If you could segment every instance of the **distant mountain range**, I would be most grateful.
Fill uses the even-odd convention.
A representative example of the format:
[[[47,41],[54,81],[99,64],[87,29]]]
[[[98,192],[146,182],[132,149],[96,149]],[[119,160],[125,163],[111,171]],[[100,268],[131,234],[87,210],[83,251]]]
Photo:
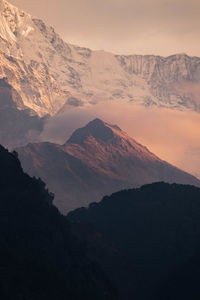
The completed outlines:
[[[49,190],[55,194],[55,203],[63,213],[81,206],[85,206],[92,201],[100,201],[102,196],[115,192],[122,189],[136,187],[148,183],[159,181],[163,181],[171,183],[177,183],[190,184],[200,186],[200,181],[192,175],[188,174],[160,159],[143,146],[130,137],[117,126],[108,124],[99,119],[95,119],[82,128],[75,131],[70,138],[64,145],[60,145],[47,142],[28,144],[27,146],[16,149],[23,167],[26,172],[37,177],[41,177],[47,184]]]
[[[29,109],[39,116],[53,115],[67,103],[74,105],[93,104],[117,99],[124,102],[137,103],[147,106],[153,105],[183,110],[187,109],[199,112],[200,108],[199,94],[200,84],[200,57],[190,57],[185,54],[180,54],[164,57],[149,55],[144,56],[140,55],[116,55],[102,51],[96,51],[72,45],[63,41],[59,35],[55,33],[54,29],[45,25],[43,21],[37,19],[10,4],[4,0],[0,0],[0,79],[5,78],[19,96],[13,99],[20,110]]]

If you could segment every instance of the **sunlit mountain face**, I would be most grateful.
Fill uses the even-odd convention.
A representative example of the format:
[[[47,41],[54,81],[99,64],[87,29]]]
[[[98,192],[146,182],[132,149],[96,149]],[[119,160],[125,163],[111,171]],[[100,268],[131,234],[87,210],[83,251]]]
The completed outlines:
[[[0,34],[3,41],[0,48],[4,55],[12,56],[17,61],[11,63],[9,70],[4,70],[9,82],[14,81],[15,87],[22,97],[22,105],[31,109],[40,116],[47,114],[54,115],[66,103],[73,105],[94,104],[119,99],[125,103],[139,103],[146,106],[154,106],[185,110],[191,110],[199,112],[200,106],[198,93],[200,76],[200,59],[196,57],[190,57],[184,54],[180,54],[164,57],[149,55],[144,56],[140,55],[117,55],[102,51],[93,51],[87,48],[83,48],[64,42],[52,27],[46,26],[44,22],[10,5],[6,1],[2,1],[1,7],[2,11],[1,18]],[[13,70],[19,81],[13,80]],[[23,80],[26,75],[26,81]]]
[[[143,0],[138,2],[129,0],[73,1],[38,1],[11,0],[13,4],[5,0],[0,0],[0,299],[7,300],[149,300],[200,299],[199,283],[200,265],[200,69],[199,19],[200,5],[196,0],[174,0],[172,5],[171,1]],[[64,32],[57,25],[55,30],[49,21],[50,14],[62,24],[63,17],[68,23]],[[109,47],[90,47],[89,37],[93,30],[96,39]],[[125,52],[109,51],[118,38]],[[131,42],[136,46],[130,49],[140,49],[143,42],[147,47],[142,51],[129,52],[127,44]],[[23,6],[29,8],[37,7],[35,12],[39,11],[38,17],[23,10]],[[84,41],[76,44],[75,26]],[[161,47],[154,52],[148,50],[162,43]],[[75,17],[69,12],[75,8]],[[88,26],[93,19],[95,26]],[[88,34],[82,34],[85,27]],[[60,3],[64,8],[59,12]]]
[[[0,54],[1,58],[0,79],[10,86],[12,100],[10,102],[12,113],[10,113],[10,106],[0,105],[3,125],[0,129],[0,142],[11,149],[29,142],[46,141],[56,142],[60,134],[63,138],[58,142],[63,143],[69,137],[69,133],[96,117],[118,124],[128,132],[130,136],[135,137],[160,157],[196,176],[200,176],[199,154],[200,144],[199,130],[200,124],[199,116],[200,58],[183,54],[176,54],[166,57],[151,55],[118,55],[104,51],[94,51],[86,47],[76,46],[64,41],[53,28],[48,26],[42,21],[5,1],[1,0],[0,35]]]
[[[30,143],[24,147],[15,149],[18,153],[24,169],[30,174],[41,178],[46,182],[49,189],[56,194],[55,202],[61,211],[65,213],[70,210],[82,206],[87,206],[88,202],[99,201],[103,195],[118,191],[125,188],[137,187],[147,183],[162,181],[174,183],[190,184],[200,186],[200,181],[196,178],[178,169],[159,158],[143,146],[130,137],[116,125],[111,125],[99,119],[95,119],[83,127],[76,130],[64,145],[60,145],[47,142],[39,143]]]
[[[94,51],[64,42],[52,27],[46,26],[44,22],[17,8],[5,1],[1,0],[1,19],[0,28],[2,61],[11,57],[9,65],[2,62],[2,68],[1,72],[7,79],[9,84],[13,84],[16,91],[20,93],[22,99],[22,103],[17,103],[19,108],[28,107],[40,116],[47,114],[53,115],[67,102],[72,105],[91,104],[119,99],[126,103],[139,103],[146,106],[155,106],[199,111],[199,104],[200,59],[196,57],[191,57],[184,54],[178,54],[165,57],[150,55],[117,55],[102,51]]]

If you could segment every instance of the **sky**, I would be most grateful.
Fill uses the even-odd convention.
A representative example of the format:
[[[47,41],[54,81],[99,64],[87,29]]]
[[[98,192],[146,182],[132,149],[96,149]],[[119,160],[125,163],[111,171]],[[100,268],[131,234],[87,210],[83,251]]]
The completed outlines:
[[[44,20],[48,25],[52,25],[56,30],[67,42],[97,50],[103,50],[119,54],[152,54],[166,56],[177,53],[184,53],[194,56],[200,56],[200,41],[199,37],[200,19],[200,0],[99,0],[9,0],[10,2],[23,9],[35,16]]]
[[[200,178],[200,118],[198,113],[192,112],[180,111],[162,108],[151,107],[147,108],[140,106],[133,105],[116,101],[110,101],[106,106],[104,102],[89,108],[84,106],[79,108],[67,107],[65,111],[57,115],[48,122],[42,135],[42,140],[46,140],[60,144],[64,144],[71,135],[76,129],[86,125],[90,121],[96,118],[99,118],[111,124],[117,124],[120,128],[126,132],[132,137],[142,144],[148,147],[151,151],[162,159]]]
[[[29,12],[33,15],[44,20],[48,25],[52,25],[65,41],[96,50],[103,50],[121,54],[152,54],[166,56],[176,53],[184,53],[195,56],[200,56],[200,41],[199,37],[200,19],[200,0],[78,0],[9,0],[14,4]],[[84,125],[96,117],[103,119],[109,123],[116,123],[131,136],[147,147],[161,158],[195,175],[200,178],[200,115],[192,112],[184,112],[155,108],[147,109],[142,107],[122,105],[118,103],[109,103],[110,107],[100,104],[90,108],[72,109],[54,118],[47,124],[42,138],[63,144],[74,130]],[[194,86],[184,84],[184,89],[194,93],[194,99],[199,99],[199,85]]]

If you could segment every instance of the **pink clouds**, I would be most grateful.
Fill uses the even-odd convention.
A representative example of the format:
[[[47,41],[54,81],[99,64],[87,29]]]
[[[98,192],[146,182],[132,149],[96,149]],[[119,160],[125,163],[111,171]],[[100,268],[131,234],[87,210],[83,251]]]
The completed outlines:
[[[149,148],[153,152],[161,158],[195,175],[200,175],[200,115],[196,113],[188,111],[184,112],[167,109],[151,108],[147,108],[114,101],[89,107],[74,108],[70,107],[64,112],[54,117],[46,126],[42,139],[50,140],[54,142],[64,143],[75,129],[84,125],[89,121],[97,117],[102,119],[109,123],[116,124],[138,141]]]

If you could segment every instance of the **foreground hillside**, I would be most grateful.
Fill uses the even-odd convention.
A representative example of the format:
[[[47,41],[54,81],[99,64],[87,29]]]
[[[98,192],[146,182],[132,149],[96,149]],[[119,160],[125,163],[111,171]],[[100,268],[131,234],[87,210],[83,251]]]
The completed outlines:
[[[0,298],[4,300],[20,300],[24,299],[29,300],[58,300],[103,299],[111,300],[117,299],[108,280],[97,264],[88,259],[86,255],[86,249],[72,234],[69,222],[64,218],[52,204],[53,197],[47,191],[43,182],[30,177],[23,172],[19,162],[15,154],[9,153],[0,145],[0,164],[1,168],[0,175]]]
[[[91,204],[88,209],[80,208],[68,214],[67,218],[61,215],[52,203],[53,197],[46,189],[42,181],[30,177],[23,172],[15,153],[10,153],[2,147],[0,147],[0,272],[0,298],[6,300],[14,299],[19,300],[50,300],[61,299],[78,300],[82,299],[93,300],[168,300],[187,299],[198,300],[200,296],[199,288],[200,264],[200,189],[196,187],[185,185],[158,183],[147,185],[137,189],[125,190],[103,198],[102,202]]]
[[[55,203],[63,213],[75,208],[86,205],[91,202],[98,201],[105,195],[118,191],[122,189],[136,187],[148,183],[159,181],[173,182],[200,186],[200,181],[191,175],[180,170],[160,159],[152,153],[145,147],[141,145],[115,125],[111,125],[99,119],[95,119],[82,128],[75,131],[70,138],[64,145],[60,145],[49,143],[42,143],[28,144],[27,146],[17,149],[23,168],[30,174],[41,178],[46,182],[48,187],[55,195]]]
[[[114,281],[118,287],[120,292],[120,299],[127,300],[167,300],[188,299],[197,300],[200,296],[199,284],[200,274],[200,189],[193,186],[161,183],[156,183],[136,189],[122,191],[106,197],[99,203],[93,203],[87,208],[80,208],[68,214],[68,219],[75,222],[74,226],[78,236],[89,241],[89,249],[91,254],[103,267]]]

